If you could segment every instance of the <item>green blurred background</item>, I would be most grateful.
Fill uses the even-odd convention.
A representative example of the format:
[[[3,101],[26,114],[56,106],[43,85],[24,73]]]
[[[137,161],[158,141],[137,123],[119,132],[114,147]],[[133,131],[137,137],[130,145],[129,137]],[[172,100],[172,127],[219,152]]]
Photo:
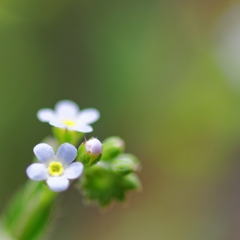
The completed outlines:
[[[143,164],[140,176],[144,189],[139,193],[132,194],[127,203],[116,205],[108,211],[101,212],[97,207],[85,205],[81,195],[73,188],[61,195],[52,224],[46,234],[45,239],[97,240],[147,240],[240,240],[240,74],[240,60],[236,59],[238,45],[231,44],[232,32],[227,32],[233,22],[240,27],[240,21],[226,22],[223,17],[233,13],[229,9],[239,9],[239,1],[215,0],[171,0],[167,1],[145,0],[102,1],[52,0],[32,1],[0,0],[0,132],[1,150],[0,173],[0,205],[2,210],[12,194],[27,180],[25,170],[33,158],[32,148],[50,133],[50,126],[40,123],[35,116],[38,109],[46,107],[53,108],[56,102],[63,99],[71,99],[78,103],[80,108],[95,107],[101,112],[101,119],[93,125],[95,131],[86,137],[96,136],[101,140],[112,135],[120,136],[127,141],[127,150],[137,155]],[[230,46],[234,50],[229,52],[226,46]]]

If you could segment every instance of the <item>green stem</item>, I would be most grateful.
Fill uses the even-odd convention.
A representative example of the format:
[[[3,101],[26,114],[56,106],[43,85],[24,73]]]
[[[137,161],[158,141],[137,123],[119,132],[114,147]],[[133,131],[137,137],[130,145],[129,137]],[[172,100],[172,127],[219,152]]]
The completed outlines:
[[[10,239],[25,240],[34,240],[38,238],[44,231],[48,223],[49,223],[57,194],[49,190],[47,186],[41,182],[36,182],[29,180],[17,194],[13,198],[10,202],[6,210],[3,214],[2,221],[2,231],[9,235]]]

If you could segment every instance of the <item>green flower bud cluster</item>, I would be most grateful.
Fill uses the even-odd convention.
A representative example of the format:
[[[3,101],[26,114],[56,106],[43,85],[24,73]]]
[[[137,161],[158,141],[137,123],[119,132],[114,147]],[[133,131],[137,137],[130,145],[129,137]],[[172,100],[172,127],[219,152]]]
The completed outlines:
[[[111,137],[103,140],[103,147],[102,156],[99,162],[92,167],[86,168],[81,179],[79,179],[79,183],[84,193],[85,198],[90,201],[96,201],[102,207],[108,206],[112,202],[115,200],[120,201],[124,201],[126,197],[126,193],[131,190],[137,190],[141,188],[141,184],[139,179],[135,172],[140,169],[140,164],[138,160],[135,155],[124,153],[125,144],[123,140],[118,137]]]

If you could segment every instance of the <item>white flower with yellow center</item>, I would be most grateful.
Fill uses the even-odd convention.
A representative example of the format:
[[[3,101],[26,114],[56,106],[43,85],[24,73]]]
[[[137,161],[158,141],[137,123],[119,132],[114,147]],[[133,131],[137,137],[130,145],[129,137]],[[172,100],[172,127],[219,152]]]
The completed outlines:
[[[43,122],[47,122],[51,125],[58,128],[64,128],[69,130],[87,133],[88,132],[92,132],[93,128],[88,124],[90,124],[98,120],[100,116],[98,110],[91,108],[80,111],[80,110],[77,104],[69,100],[63,100],[59,102],[58,102],[55,107],[55,111],[52,110],[47,108],[39,110],[37,114],[38,119]]]
[[[77,149],[72,145],[68,143],[65,143],[60,146],[57,151],[56,156],[52,147],[45,143],[41,143],[36,145],[33,150],[40,163],[34,163],[29,166],[26,171],[29,178],[36,181],[42,181],[46,180],[46,182],[50,189],[56,192],[64,191],[68,188],[70,183],[69,179],[74,179],[79,178],[84,168],[82,163],[78,162],[73,162],[76,157],[77,153]]]

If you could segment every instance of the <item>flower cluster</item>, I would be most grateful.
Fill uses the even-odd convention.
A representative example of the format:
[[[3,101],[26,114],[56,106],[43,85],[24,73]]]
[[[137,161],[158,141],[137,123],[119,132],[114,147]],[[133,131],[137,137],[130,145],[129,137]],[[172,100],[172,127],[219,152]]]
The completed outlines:
[[[57,103],[54,110],[47,108],[39,110],[37,114],[38,119],[43,122],[48,122],[52,127],[54,138],[53,142],[55,146],[53,147],[46,143],[41,143],[35,146],[33,150],[35,155],[39,162],[32,163],[26,170],[27,175],[31,180],[38,181],[44,181],[51,190],[55,192],[61,192],[67,190],[72,180],[80,178],[79,180],[74,181],[85,197],[89,201],[96,201],[102,207],[108,206],[112,201],[123,201],[129,191],[141,189],[141,183],[136,173],[140,168],[140,163],[137,157],[129,153],[125,153],[125,144],[124,140],[116,136],[106,138],[102,143],[96,138],[92,137],[88,140],[86,140],[79,145],[80,141],[84,134],[93,131],[91,124],[99,119],[100,115],[96,109],[91,108],[80,111],[77,104],[69,100],[64,100]]]
[[[49,145],[45,143],[41,143],[35,146],[33,150],[35,155],[40,163],[34,163],[29,166],[26,171],[28,177],[33,180],[38,181],[45,181],[51,190],[57,192],[65,191],[70,185],[70,180],[79,178],[83,172],[84,166],[82,162],[74,161],[77,155],[77,151],[76,147],[69,143],[65,142],[59,146],[56,155],[55,154],[53,148]],[[47,108],[39,110],[37,114],[38,119],[43,122],[47,122],[51,125],[57,128],[63,128],[70,132],[78,131],[84,133],[90,132],[94,129],[89,125],[99,119],[100,113],[95,109],[91,108],[80,111],[78,105],[70,100],[64,100],[57,103],[55,107],[55,111]],[[95,160],[101,155],[102,145],[100,141],[95,138],[85,142],[89,158]]]

